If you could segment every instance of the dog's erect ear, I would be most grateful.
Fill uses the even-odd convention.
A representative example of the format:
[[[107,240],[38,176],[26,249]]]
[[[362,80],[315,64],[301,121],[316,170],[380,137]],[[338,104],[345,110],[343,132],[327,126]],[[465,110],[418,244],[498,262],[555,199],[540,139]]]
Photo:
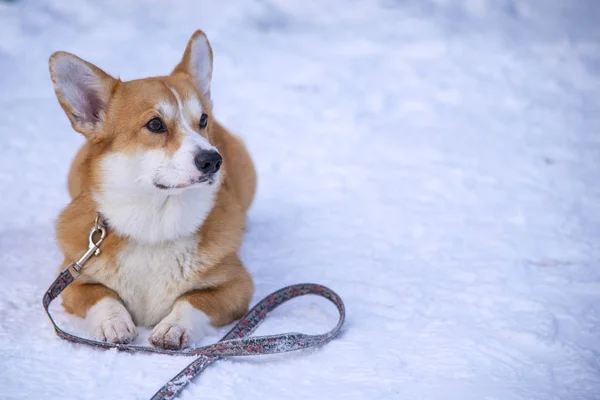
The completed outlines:
[[[89,139],[93,139],[102,130],[104,122],[106,109],[117,80],[113,78],[100,69],[72,54],[65,52],[56,52],[51,55],[49,62],[50,73],[58,100],[68,117],[74,129],[81,133]]]
[[[213,56],[210,44],[204,32],[198,29],[192,36],[188,43],[182,59],[173,72],[174,74],[183,72],[188,74],[194,79],[196,86],[206,99],[210,100],[210,85],[212,76]]]

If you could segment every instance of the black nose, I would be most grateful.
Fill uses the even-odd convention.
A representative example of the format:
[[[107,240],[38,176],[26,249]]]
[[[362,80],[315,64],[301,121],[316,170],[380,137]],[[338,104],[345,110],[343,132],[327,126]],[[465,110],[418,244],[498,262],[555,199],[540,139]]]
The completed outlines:
[[[216,173],[220,169],[222,162],[222,157],[217,151],[213,150],[202,150],[196,154],[194,158],[194,162],[198,170],[204,174],[212,174]]]

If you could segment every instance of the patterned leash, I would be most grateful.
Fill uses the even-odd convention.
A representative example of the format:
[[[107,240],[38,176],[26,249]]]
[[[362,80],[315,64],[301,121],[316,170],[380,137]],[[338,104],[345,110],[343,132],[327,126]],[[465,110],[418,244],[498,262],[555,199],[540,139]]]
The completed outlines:
[[[99,246],[106,235],[106,228],[99,224],[98,218],[89,235],[89,249],[77,262],[73,262],[62,271],[46,292],[43,299],[43,306],[58,336],[68,341],[106,349],[114,348],[120,351],[166,354],[176,356],[198,356],[195,360],[163,386],[151,399],[156,400],[168,400],[176,398],[185,386],[208,366],[222,357],[284,353],[323,345],[339,334],[345,318],[345,307],[340,297],[332,290],[321,285],[308,283],[292,285],[281,289],[269,295],[256,304],[218,343],[206,346],[175,351],[143,346],[107,343],[75,336],[59,328],[49,312],[50,303],[59,296],[61,292],[79,276],[81,268],[89,258],[99,254]],[[287,301],[297,297],[310,294],[320,296],[329,300],[337,307],[339,318],[337,325],[327,333],[314,335],[298,333],[285,333],[265,336],[249,337],[265,318],[268,313]]]

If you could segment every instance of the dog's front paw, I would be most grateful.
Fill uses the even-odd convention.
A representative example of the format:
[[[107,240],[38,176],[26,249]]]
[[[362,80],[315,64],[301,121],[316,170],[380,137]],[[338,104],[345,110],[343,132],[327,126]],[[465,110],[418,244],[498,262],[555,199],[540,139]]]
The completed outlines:
[[[156,347],[171,350],[177,350],[182,349],[188,346],[190,338],[190,334],[189,330],[175,323],[160,322],[153,330],[148,340]]]
[[[186,301],[177,301],[174,305],[171,311],[153,330],[149,338],[152,345],[165,349],[176,350],[187,347],[190,343],[198,340],[210,330],[210,321],[207,315],[194,307]]]
[[[93,333],[96,340],[104,341],[113,343],[126,344],[132,342],[136,336],[136,329],[131,319],[127,320],[119,317],[114,317],[102,322],[95,328]]]
[[[113,298],[104,298],[89,309],[86,318],[91,327],[93,337],[97,340],[115,343],[124,344],[132,342],[136,336],[136,328],[130,315],[121,302]]]

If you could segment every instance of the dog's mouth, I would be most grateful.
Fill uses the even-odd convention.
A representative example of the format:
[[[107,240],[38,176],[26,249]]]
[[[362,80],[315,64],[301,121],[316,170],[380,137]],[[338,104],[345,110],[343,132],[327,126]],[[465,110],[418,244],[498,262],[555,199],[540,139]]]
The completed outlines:
[[[178,189],[184,189],[203,183],[208,183],[208,185],[212,185],[215,181],[215,175],[209,176],[202,176],[198,178],[190,180],[190,181],[176,185],[166,185],[157,181],[153,182],[154,186],[161,190]]]

